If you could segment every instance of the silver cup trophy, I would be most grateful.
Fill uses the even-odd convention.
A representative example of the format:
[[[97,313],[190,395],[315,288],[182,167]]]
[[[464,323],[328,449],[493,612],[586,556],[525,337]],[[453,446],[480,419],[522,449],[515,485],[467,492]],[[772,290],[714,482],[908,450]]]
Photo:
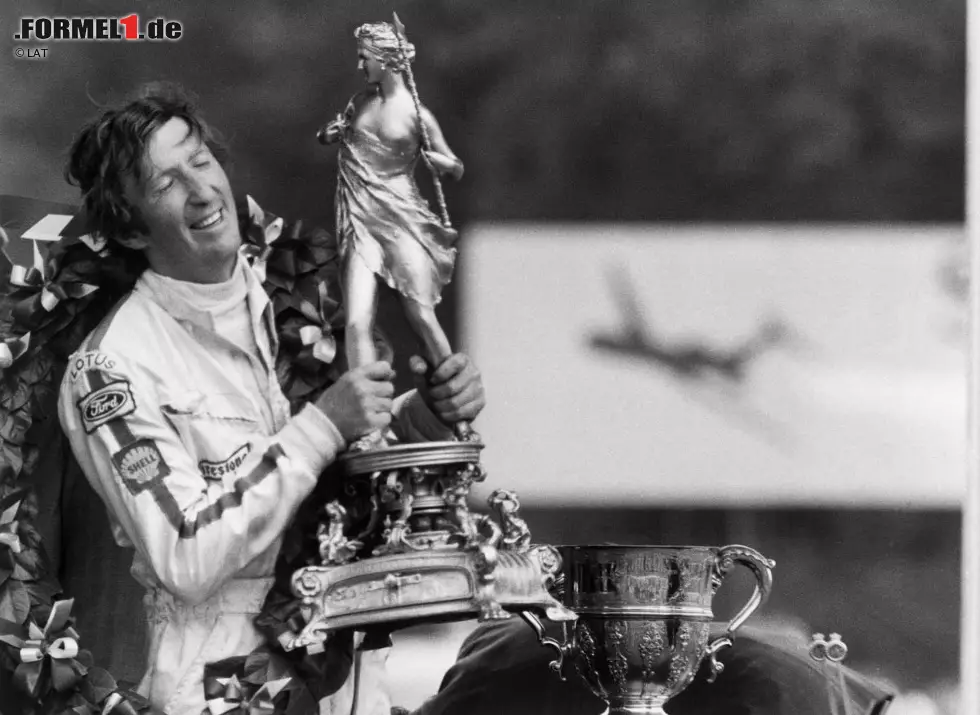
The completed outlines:
[[[663,705],[691,683],[705,655],[710,658],[711,680],[724,668],[715,658],[719,650],[732,644],[732,635],[770,595],[774,563],[750,547],[735,545],[722,547],[585,545],[560,547],[563,564],[562,602],[579,616],[574,624],[566,626],[565,643],[546,636],[541,621],[532,613],[521,613],[545,645],[555,648],[559,657],[550,665],[561,675],[565,662],[573,661],[577,671],[597,696],[608,702],[610,715],[664,715]],[[727,575],[737,563],[749,567],[758,582],[748,602],[729,623],[725,635],[709,642],[709,627],[713,617],[712,598]]]

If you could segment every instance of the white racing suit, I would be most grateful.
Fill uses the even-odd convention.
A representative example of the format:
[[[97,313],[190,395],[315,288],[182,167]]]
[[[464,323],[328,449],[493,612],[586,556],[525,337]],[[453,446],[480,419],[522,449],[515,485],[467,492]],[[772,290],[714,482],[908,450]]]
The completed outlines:
[[[270,301],[252,271],[242,263],[248,286],[248,303],[259,355],[252,355],[214,333],[210,316],[163,293],[165,285],[147,272],[71,358],[60,390],[59,417],[82,469],[108,509],[117,543],[136,549],[131,573],[148,589],[145,601],[150,628],[148,668],[139,691],[170,715],[198,715],[205,706],[202,681],[204,664],[251,652],[263,640],[252,624],[270,587],[282,533],[323,470],[345,446],[342,435],[320,409],[309,404],[293,417],[273,371],[277,344]],[[358,715],[388,715],[390,706],[383,682],[386,651],[363,652],[356,687],[353,675],[339,692],[321,702],[322,713],[350,713],[355,690]],[[406,439],[442,438],[445,431],[414,391],[397,402]]]

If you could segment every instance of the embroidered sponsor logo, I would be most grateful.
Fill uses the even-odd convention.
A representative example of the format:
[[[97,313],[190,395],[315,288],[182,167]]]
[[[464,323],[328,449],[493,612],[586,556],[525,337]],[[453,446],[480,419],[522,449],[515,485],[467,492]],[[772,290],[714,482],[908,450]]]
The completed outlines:
[[[215,462],[216,461],[201,460],[198,465],[202,476],[206,479],[216,479],[220,480],[223,476],[235,473],[245,460],[251,449],[251,443],[246,443],[234,451],[229,457],[224,460]]]
[[[132,493],[136,494],[169,474],[170,470],[155,442],[150,439],[139,439],[120,450],[112,456],[112,460],[127,486]]]
[[[77,405],[81,414],[83,426],[87,433],[92,433],[101,426],[114,419],[132,413],[136,408],[129,381],[123,380],[117,380],[93,391],[78,401]]]
[[[74,382],[83,371],[91,369],[97,369],[110,370],[115,367],[115,362],[109,357],[104,354],[97,351],[89,351],[73,357],[70,366],[70,381]]]

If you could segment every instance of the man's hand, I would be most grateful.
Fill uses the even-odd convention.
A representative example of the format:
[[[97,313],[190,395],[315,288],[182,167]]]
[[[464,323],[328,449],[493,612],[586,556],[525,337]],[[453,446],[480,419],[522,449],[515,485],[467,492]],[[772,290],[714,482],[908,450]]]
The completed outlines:
[[[452,426],[461,421],[471,422],[480,414],[486,403],[484,389],[480,373],[467,355],[457,352],[445,360],[428,376],[429,367],[425,360],[418,356],[413,356],[408,363],[415,378],[418,389],[426,403],[435,415],[448,426]]]
[[[393,381],[395,373],[388,363],[379,361],[347,372],[338,381],[323,392],[316,404],[335,425],[347,442],[351,442],[367,434],[384,429],[390,424],[394,389]]]

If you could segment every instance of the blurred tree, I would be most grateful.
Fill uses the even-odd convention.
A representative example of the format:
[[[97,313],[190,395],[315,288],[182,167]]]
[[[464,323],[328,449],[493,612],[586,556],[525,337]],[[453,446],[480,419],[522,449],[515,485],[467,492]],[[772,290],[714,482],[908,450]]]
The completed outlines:
[[[523,10],[525,34],[508,38],[511,75],[498,81],[484,94],[479,131],[469,128],[475,176],[468,188],[476,215],[488,218],[636,219],[641,220],[958,220],[962,219],[964,46],[961,3],[946,2],[927,10],[911,4],[865,2],[777,2],[579,3],[574,14],[542,20],[530,9]],[[478,63],[483,43],[462,34],[451,60],[461,73]]]
[[[469,168],[462,184],[448,187],[454,218],[550,220],[959,221],[963,217],[965,36],[963,0],[931,2],[859,0],[677,0],[657,3],[541,0],[488,4],[471,0],[395,3],[419,51],[416,69],[423,98],[434,110]],[[332,223],[333,153],[314,143],[315,129],[361,87],[352,30],[362,21],[390,18],[392,4],[375,0],[331,4],[311,1],[187,4],[172,0],[102,0],[84,3],[85,13],[163,15],[183,22],[185,36],[177,43],[53,43],[47,62],[16,61],[8,51],[4,106],[0,109],[8,158],[0,168],[0,186],[55,199],[72,197],[58,182],[59,153],[82,117],[147,80],[172,77],[198,92],[212,120],[227,131],[236,151],[238,182],[283,212]],[[34,0],[1,10],[5,28],[22,15],[78,15],[81,5],[65,0]]]

